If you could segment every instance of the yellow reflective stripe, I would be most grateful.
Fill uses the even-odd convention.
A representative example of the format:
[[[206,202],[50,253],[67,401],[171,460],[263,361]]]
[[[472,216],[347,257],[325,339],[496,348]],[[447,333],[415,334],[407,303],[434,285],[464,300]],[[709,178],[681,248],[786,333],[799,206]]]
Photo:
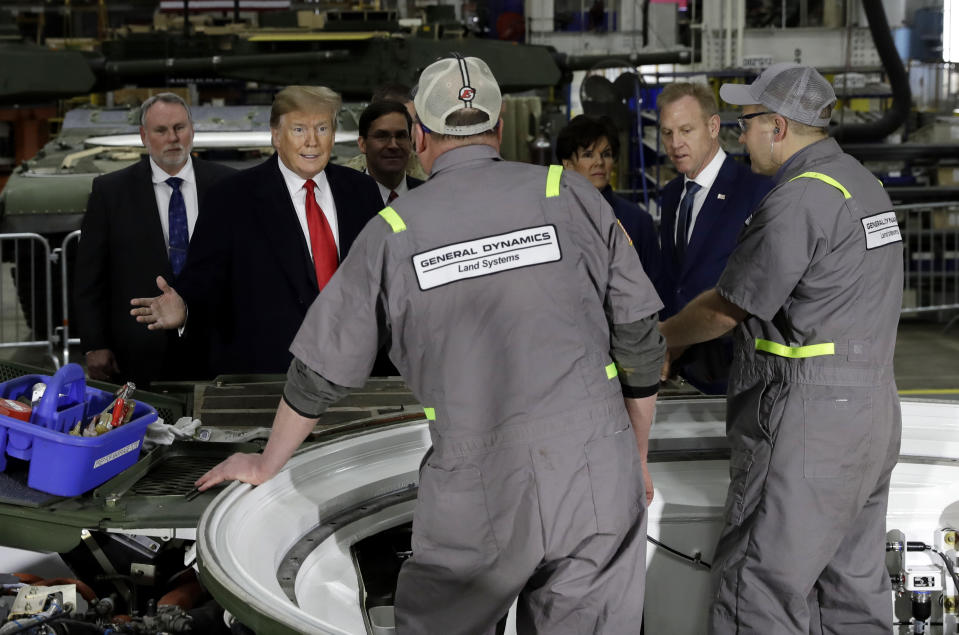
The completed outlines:
[[[402,219],[392,207],[387,207],[382,210],[379,213],[390,226],[395,234],[407,229],[407,227]]]
[[[615,363],[610,363],[605,367],[607,378],[611,380],[617,376],[618,372]]]
[[[809,171],[801,174],[789,180],[793,181],[800,178],[813,178],[824,182],[836,188],[842,192],[845,199],[851,198],[851,194],[839,182],[827,175],[817,172],[813,172]]]
[[[424,407],[423,409],[425,417],[430,421],[436,421],[435,408]]]
[[[782,357],[791,358],[805,358],[818,356],[835,355],[835,347],[834,343],[824,343],[805,346],[792,347],[783,345],[775,342],[757,338],[755,344],[755,349]]]
[[[559,196],[560,192],[560,183],[563,167],[559,165],[550,165],[549,168],[546,187],[546,198]]]

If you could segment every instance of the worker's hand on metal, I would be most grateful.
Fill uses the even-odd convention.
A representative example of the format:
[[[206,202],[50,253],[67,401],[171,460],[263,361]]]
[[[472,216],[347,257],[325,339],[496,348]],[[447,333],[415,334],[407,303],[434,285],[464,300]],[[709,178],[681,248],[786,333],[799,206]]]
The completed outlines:
[[[673,348],[668,348],[666,353],[661,371],[661,381],[665,382],[676,375],[677,369],[673,368],[673,362],[683,355],[687,347],[677,347]]]
[[[653,501],[654,495],[654,490],[652,480],[648,470],[647,462],[643,459],[642,464],[642,473],[645,486],[645,491],[647,506]]]
[[[660,381],[663,382],[667,381],[670,377],[671,370],[671,363],[676,356],[673,353],[672,349],[667,348],[660,374]]]
[[[186,320],[186,305],[183,299],[166,281],[162,276],[157,276],[157,285],[162,295],[150,298],[137,298],[131,299],[131,305],[138,308],[132,309],[130,313],[138,322],[147,324],[149,329],[153,330],[181,328]]]
[[[121,374],[114,355],[111,349],[96,349],[87,352],[85,358],[88,376],[92,379],[103,381],[111,381]]]
[[[235,453],[208,471],[195,482],[195,485],[201,492],[225,481],[237,480],[255,485],[259,485],[271,477],[262,466],[263,458],[262,454],[253,454]]]

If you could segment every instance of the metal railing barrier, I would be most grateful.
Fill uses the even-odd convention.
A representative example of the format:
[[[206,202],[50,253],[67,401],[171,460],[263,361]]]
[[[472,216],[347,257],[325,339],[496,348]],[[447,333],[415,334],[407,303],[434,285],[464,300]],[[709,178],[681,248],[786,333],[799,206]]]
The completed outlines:
[[[903,315],[959,310],[959,201],[901,205],[894,208],[903,238],[904,277],[902,311]],[[946,330],[957,320],[958,315],[947,322]]]
[[[67,235],[59,247],[51,252],[48,240],[39,234],[31,233],[0,234],[0,261],[4,270],[0,284],[0,348],[45,347],[56,368],[70,361],[70,346],[80,344],[79,337],[71,336],[69,314],[73,262],[81,233],[78,229]],[[908,315],[959,310],[959,201],[899,205],[894,208],[903,238],[904,283],[901,315]],[[53,329],[54,314],[62,315],[62,323]],[[947,330],[959,319],[958,313],[948,321]],[[52,275],[52,266],[58,266],[57,276]]]
[[[0,235],[0,301],[0,349],[27,348],[45,348],[55,367],[59,366],[59,360],[55,332],[53,328],[53,282],[51,272],[53,257],[48,240],[37,233],[9,233]]]

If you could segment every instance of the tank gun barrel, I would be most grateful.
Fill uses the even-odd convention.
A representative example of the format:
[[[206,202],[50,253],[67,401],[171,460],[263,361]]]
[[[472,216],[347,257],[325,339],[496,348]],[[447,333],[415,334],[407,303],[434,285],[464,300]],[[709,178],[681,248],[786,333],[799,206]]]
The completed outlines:
[[[188,58],[175,58],[110,61],[101,58],[92,63],[93,70],[99,75],[115,77],[155,74],[171,74],[205,72],[213,70],[227,70],[247,67],[253,65],[260,67],[285,66],[293,64],[306,64],[346,60],[349,54],[347,50],[329,50],[325,51],[307,51],[291,53],[274,53],[235,55],[231,54]]]

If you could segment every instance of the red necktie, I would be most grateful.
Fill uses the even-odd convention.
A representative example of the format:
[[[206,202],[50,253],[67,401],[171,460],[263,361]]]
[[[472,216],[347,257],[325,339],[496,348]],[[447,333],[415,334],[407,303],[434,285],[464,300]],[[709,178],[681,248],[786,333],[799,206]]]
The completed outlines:
[[[395,190],[391,189],[389,195],[388,194],[387,205],[388,205],[394,201],[398,196],[398,195]]]
[[[311,179],[306,181],[304,187],[307,191],[306,196],[306,214],[312,252],[318,287],[321,291],[334,273],[338,264],[337,250],[331,228],[314,195],[315,182]]]

